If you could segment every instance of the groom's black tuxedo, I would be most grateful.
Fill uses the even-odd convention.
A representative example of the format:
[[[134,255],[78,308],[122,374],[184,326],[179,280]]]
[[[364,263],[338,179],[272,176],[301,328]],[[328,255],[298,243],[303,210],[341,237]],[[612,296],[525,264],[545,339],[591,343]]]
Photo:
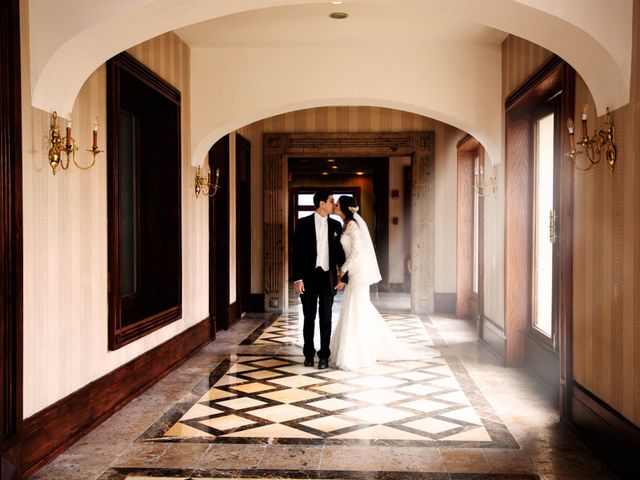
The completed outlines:
[[[307,280],[311,281],[314,276],[314,272],[316,268],[317,250],[316,232],[315,225],[315,215],[310,215],[298,220],[295,233],[293,259],[293,280],[303,280],[306,286]],[[342,229],[340,222],[331,218],[327,218],[328,223],[329,267],[329,273],[332,287],[336,285],[338,267],[344,263],[345,259],[344,251],[341,245],[340,240]],[[333,294],[336,291],[332,288]]]
[[[293,281],[303,280],[305,292],[301,295],[304,317],[304,354],[307,359],[313,359],[315,352],[313,337],[316,314],[319,300],[320,337],[321,343],[318,357],[322,360],[328,360],[330,353],[329,346],[331,331],[331,311],[333,303],[333,298],[336,293],[337,273],[338,267],[344,263],[345,259],[344,251],[340,243],[342,225],[337,221],[328,217],[328,245],[329,269],[326,273],[322,268],[316,266],[318,254],[315,221],[315,214],[299,219],[294,236],[293,267]]]

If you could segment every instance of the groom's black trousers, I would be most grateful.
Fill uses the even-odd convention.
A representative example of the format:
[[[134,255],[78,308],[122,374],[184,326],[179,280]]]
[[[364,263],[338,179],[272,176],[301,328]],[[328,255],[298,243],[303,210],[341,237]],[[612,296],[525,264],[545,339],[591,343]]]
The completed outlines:
[[[304,320],[304,326],[303,330],[304,340],[303,352],[306,359],[313,359],[315,355],[314,338],[314,330],[316,314],[319,306],[320,350],[318,350],[318,355],[319,359],[329,359],[330,353],[329,344],[330,344],[332,312],[334,293],[329,272],[325,272],[322,268],[317,267],[312,278],[306,278],[304,281],[304,293],[300,295],[303,308]]]

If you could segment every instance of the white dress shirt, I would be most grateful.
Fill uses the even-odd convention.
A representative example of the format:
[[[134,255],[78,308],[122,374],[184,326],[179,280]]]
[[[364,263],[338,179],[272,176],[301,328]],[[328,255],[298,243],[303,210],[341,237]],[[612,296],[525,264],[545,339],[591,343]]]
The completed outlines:
[[[329,271],[329,254],[328,231],[328,217],[323,217],[316,212],[314,214],[317,248],[316,267],[320,267],[325,271]]]

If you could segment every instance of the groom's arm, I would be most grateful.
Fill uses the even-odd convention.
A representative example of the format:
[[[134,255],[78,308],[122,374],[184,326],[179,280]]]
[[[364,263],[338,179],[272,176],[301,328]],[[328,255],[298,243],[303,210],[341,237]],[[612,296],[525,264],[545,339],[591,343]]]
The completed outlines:
[[[301,281],[303,277],[302,258],[304,250],[304,237],[303,233],[304,227],[304,223],[301,219],[298,223],[297,227],[294,234],[294,242],[293,257],[292,261],[293,265],[293,275],[292,279],[294,282]]]

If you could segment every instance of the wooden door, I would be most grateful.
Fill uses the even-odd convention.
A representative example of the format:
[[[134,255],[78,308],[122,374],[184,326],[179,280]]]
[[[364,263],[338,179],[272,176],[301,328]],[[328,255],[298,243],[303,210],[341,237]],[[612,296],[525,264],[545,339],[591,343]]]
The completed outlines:
[[[229,286],[229,181],[228,173],[229,169],[229,136],[227,135],[214,144],[209,153],[209,164],[212,172],[219,168],[219,184],[220,188],[215,196],[209,198],[209,280],[209,295],[210,313],[212,320],[212,338],[215,338],[215,332],[229,327],[229,301],[230,297]]]
[[[236,133],[236,253],[236,284],[238,316],[250,310],[251,276],[251,184],[250,177],[251,155],[251,143],[245,138]]]

